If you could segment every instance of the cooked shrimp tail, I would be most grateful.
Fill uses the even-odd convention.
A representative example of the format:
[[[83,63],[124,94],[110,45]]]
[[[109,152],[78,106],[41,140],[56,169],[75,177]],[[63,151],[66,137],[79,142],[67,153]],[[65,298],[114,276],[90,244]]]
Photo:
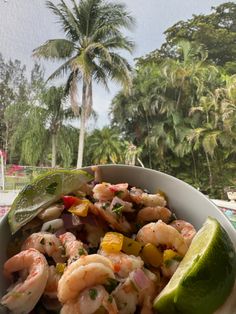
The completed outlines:
[[[36,304],[42,295],[45,288],[48,277],[48,267],[47,262],[45,258],[41,253],[34,249],[28,249],[30,250],[25,250],[7,260],[4,265],[4,273],[7,278],[12,278],[13,273],[21,271],[28,274],[27,278],[22,278],[8,289],[8,293],[2,297],[1,304],[8,308],[11,313],[15,314],[28,313],[33,310]]]

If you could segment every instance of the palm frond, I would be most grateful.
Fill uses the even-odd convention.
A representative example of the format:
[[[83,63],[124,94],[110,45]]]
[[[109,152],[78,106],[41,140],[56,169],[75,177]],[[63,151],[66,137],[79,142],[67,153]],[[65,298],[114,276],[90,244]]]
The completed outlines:
[[[33,56],[38,57],[42,57],[46,59],[56,60],[60,59],[64,59],[72,56],[75,50],[75,44],[71,41],[64,39],[53,39],[45,42],[44,44],[33,50]]]
[[[112,60],[111,64],[105,61],[107,60],[101,61],[101,65],[105,70],[108,74],[111,79],[116,81],[120,84],[121,84],[124,89],[126,92],[130,92],[132,84],[131,67],[125,58],[122,57],[118,54],[114,52],[110,53]]]
[[[70,59],[63,64],[58,68],[48,77],[47,81],[63,76],[70,70],[71,70],[71,62],[73,61],[74,57]]]
[[[123,49],[131,53],[132,53],[135,47],[135,46],[134,42],[129,39],[128,37],[124,37],[116,34],[110,37],[104,41],[103,40],[103,45],[108,49]]]
[[[204,149],[206,153],[213,157],[215,149],[217,146],[218,145],[217,140],[220,133],[220,131],[212,131],[214,132],[210,132],[204,136],[202,143]]]
[[[60,10],[54,3],[50,1],[46,1],[47,8],[48,7],[59,19],[58,21],[61,25],[66,34],[66,36],[72,40],[76,40],[75,41],[79,40],[79,34],[77,33],[79,30],[76,26],[75,28],[74,22],[67,18],[69,17],[65,15],[65,13]],[[63,5],[63,4],[64,3],[60,4]]]
[[[106,59],[109,62],[111,62],[111,58],[109,50],[101,43],[97,42],[95,42],[90,44],[89,44],[84,51],[85,54],[90,55],[92,55],[91,54],[96,56],[97,54],[102,58]]]

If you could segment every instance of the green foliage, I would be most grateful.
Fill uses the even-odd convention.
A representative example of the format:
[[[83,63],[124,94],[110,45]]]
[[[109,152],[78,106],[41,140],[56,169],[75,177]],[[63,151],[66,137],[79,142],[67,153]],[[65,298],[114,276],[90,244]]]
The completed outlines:
[[[111,110],[112,123],[123,133],[126,139],[132,140],[137,147],[142,147],[141,159],[146,166],[167,172],[180,178],[200,189],[206,193],[215,196],[222,191],[225,184],[233,181],[233,173],[223,170],[225,161],[231,164],[236,156],[234,148],[235,144],[235,95],[235,77],[224,75],[224,71],[208,62],[207,54],[203,47],[198,47],[194,44],[182,41],[174,48],[180,53],[178,58],[167,57],[162,63],[154,62],[152,58],[144,63],[139,62],[135,74],[132,95],[128,96],[121,92],[113,99]]]
[[[66,39],[53,39],[49,40],[33,51],[34,56],[52,60],[59,60],[64,62],[48,79],[52,79],[67,75],[66,91],[70,94],[72,108],[76,116],[80,116],[80,126],[81,130],[80,135],[77,166],[81,168],[82,162],[85,130],[87,121],[92,111],[92,82],[94,81],[101,84],[108,89],[108,80],[114,80],[120,84],[128,91],[131,85],[131,68],[127,60],[120,55],[121,50],[131,52],[134,46],[133,42],[122,34],[123,29],[129,29],[134,25],[134,20],[127,11],[125,5],[101,0],[86,0],[78,2],[71,0],[69,7],[64,0],[60,0],[57,4],[47,0],[47,6],[55,15],[65,34]],[[81,82],[81,90],[82,100],[80,103],[77,98],[77,83]]]
[[[208,52],[208,59],[215,63],[217,65],[224,67],[224,71],[230,74],[236,73],[236,65],[235,61],[236,47],[236,2],[227,2],[213,8],[211,13],[207,15],[195,15],[190,19],[186,21],[179,21],[165,31],[166,39],[165,43],[158,49],[150,53],[147,58],[147,62],[150,58],[156,62],[160,62],[167,57],[179,58],[180,55],[176,45],[182,40],[186,40],[199,46],[203,46]],[[139,62],[145,62],[146,58],[142,58]]]
[[[72,164],[74,156],[74,151],[75,147],[74,142],[68,143],[68,137],[72,136],[74,128],[68,124],[73,121],[74,116],[72,111],[66,102],[64,95],[64,91],[63,87],[54,87],[46,88],[43,75],[45,75],[41,67],[36,63],[31,73],[31,79],[29,82],[24,78],[26,93],[18,97],[16,101],[9,102],[4,114],[4,121],[8,127],[9,137],[8,144],[10,152],[9,157],[9,162],[20,162],[27,165],[49,164],[49,162],[58,158],[63,166],[68,167]],[[55,138],[55,148],[51,147]]]
[[[86,141],[86,157],[87,165],[94,164],[118,163],[122,161],[122,157],[124,149],[124,144],[120,135],[114,128],[104,127],[100,130],[96,128],[88,137]]]

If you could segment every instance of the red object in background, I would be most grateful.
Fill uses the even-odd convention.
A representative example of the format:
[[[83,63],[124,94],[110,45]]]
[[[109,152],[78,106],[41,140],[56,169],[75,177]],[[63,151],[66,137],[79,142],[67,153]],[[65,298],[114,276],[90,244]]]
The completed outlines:
[[[13,165],[8,169],[7,174],[8,175],[12,175],[16,172],[24,170],[24,167],[19,165]]]

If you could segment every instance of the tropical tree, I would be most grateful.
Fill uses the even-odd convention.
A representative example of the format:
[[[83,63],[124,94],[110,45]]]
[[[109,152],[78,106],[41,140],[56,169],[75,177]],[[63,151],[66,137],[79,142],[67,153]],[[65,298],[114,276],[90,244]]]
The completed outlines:
[[[206,162],[209,174],[209,189],[214,190],[217,181],[217,188],[221,187],[222,191],[225,185],[232,184],[233,177],[231,173],[236,170],[235,157],[236,159],[236,127],[235,123],[236,119],[236,76],[225,76],[225,86],[216,89],[206,96],[201,97],[198,107],[192,107],[189,114],[199,121],[186,137],[189,142],[193,144],[193,149],[198,152],[200,147],[201,148],[206,158]]]
[[[167,29],[164,33],[166,35],[166,39],[161,48],[154,51],[149,54],[148,57],[142,58],[142,63],[148,58],[152,58],[155,60],[163,61],[167,57],[176,58],[179,56],[177,47],[177,43],[183,40],[203,45],[208,52],[208,59],[215,63],[216,65],[223,66],[225,71],[231,74],[236,73],[235,50],[236,52],[236,2],[225,2],[216,7],[212,7],[212,13],[205,15],[202,14],[194,16],[186,21],[179,21],[175,24]]]
[[[74,116],[72,110],[66,107],[66,100],[64,94],[64,89],[62,86],[60,87],[51,86],[48,90],[43,96],[43,107],[39,110],[43,110],[46,124],[45,126],[47,127],[51,138],[52,148],[52,155],[51,166],[54,167],[56,166],[57,151],[57,147],[58,135],[63,124],[72,120]]]
[[[27,99],[22,103],[11,103],[5,111],[5,121],[9,128],[11,135],[9,140],[10,148],[10,159],[12,160],[14,156],[18,156],[19,160],[24,163],[32,165],[36,165],[41,162],[48,163],[48,156],[51,155],[51,166],[56,167],[56,158],[60,157],[64,165],[70,165],[73,159],[72,154],[73,149],[71,144],[68,140],[69,136],[73,132],[68,124],[74,117],[73,113],[70,107],[66,106],[63,87],[51,87],[45,90],[45,85],[43,81],[43,74],[37,64],[32,71],[30,88],[28,90]],[[57,151],[57,141],[61,149]],[[62,147],[66,147],[66,153],[64,148]]]
[[[124,150],[125,146],[120,134],[115,129],[106,126],[101,129],[95,129],[87,139],[86,144],[86,159],[88,162],[88,164],[100,164],[113,163],[117,163],[121,162],[124,158]]]
[[[26,70],[25,66],[21,64],[20,60],[13,60],[5,61],[0,53],[0,148],[8,152],[9,148],[9,140],[11,136],[11,126],[5,121],[4,117],[6,109],[12,104],[16,104],[23,105],[27,97],[28,91],[28,83],[26,77]],[[18,120],[20,119],[20,114],[15,118]]]
[[[75,0],[71,0],[71,8],[66,4],[64,0],[60,0],[57,5],[50,1],[47,2],[47,6],[57,17],[65,33],[66,39],[51,39],[33,51],[34,56],[52,60],[60,60],[65,62],[48,78],[53,79],[68,73],[67,89],[70,93],[72,107],[75,114],[80,116],[80,131],[78,152],[77,167],[81,167],[83,158],[84,140],[87,121],[91,112],[92,104],[92,83],[93,81],[103,84],[108,90],[108,80],[111,79],[121,83],[126,90],[131,86],[130,66],[125,58],[119,55],[122,49],[131,52],[134,46],[133,42],[122,34],[122,30],[131,28],[134,24],[134,20],[126,10],[125,5],[118,3],[107,2],[103,0],[81,0],[78,4]],[[77,83],[81,81],[82,97],[82,101],[80,107],[77,98]]]

